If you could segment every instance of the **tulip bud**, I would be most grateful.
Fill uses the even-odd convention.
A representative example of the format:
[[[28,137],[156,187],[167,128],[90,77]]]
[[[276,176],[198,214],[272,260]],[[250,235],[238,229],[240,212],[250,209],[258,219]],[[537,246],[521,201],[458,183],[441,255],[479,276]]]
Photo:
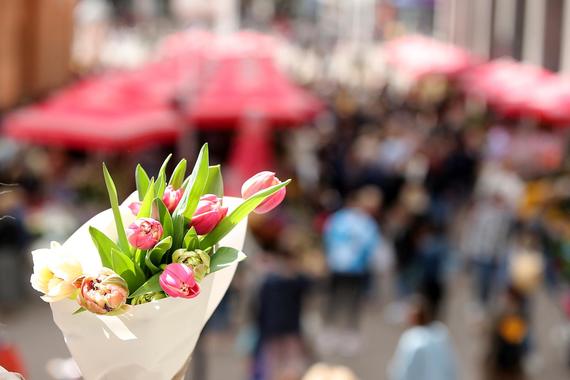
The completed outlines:
[[[134,201],[128,205],[128,207],[131,211],[133,215],[137,216],[140,210],[142,202],[138,201]]]
[[[151,218],[141,218],[136,220],[128,227],[127,234],[129,243],[133,246],[139,249],[146,250],[153,248],[160,239],[163,233],[162,225],[156,220]]]
[[[151,292],[153,293],[148,293],[133,297],[131,300],[131,304],[134,305],[138,305],[151,302],[153,301],[162,299],[166,297],[166,295],[162,292]]]
[[[176,208],[182,197],[184,192],[184,188],[175,189],[170,185],[165,188],[164,194],[162,199],[168,210],[172,213]]]
[[[117,311],[125,304],[129,292],[126,281],[112,270],[107,268],[102,268],[97,276],[88,276],[78,279],[79,289],[78,303],[87,310],[97,314],[106,314],[110,312]]]
[[[188,251],[183,248],[177,250],[173,252],[172,258],[172,262],[184,264],[191,267],[193,270],[196,281],[200,282],[209,272],[210,268],[210,257],[207,253],[203,251],[198,249],[192,251]]]
[[[221,199],[212,194],[206,194],[201,197],[196,210],[190,222],[190,227],[194,227],[198,235],[202,235],[206,234],[213,230],[226,215],[228,210],[228,207],[222,207]]]
[[[199,294],[200,288],[194,277],[194,272],[189,266],[179,263],[171,263],[165,267],[159,278],[159,283],[164,292],[171,297],[193,298]]]
[[[265,171],[258,173],[243,183],[241,190],[242,198],[246,199],[258,192],[265,189],[278,184],[282,182],[275,176],[275,173],[268,171]],[[273,209],[281,203],[285,197],[286,193],[285,186],[264,200],[254,211],[255,213],[260,214],[266,213]]]

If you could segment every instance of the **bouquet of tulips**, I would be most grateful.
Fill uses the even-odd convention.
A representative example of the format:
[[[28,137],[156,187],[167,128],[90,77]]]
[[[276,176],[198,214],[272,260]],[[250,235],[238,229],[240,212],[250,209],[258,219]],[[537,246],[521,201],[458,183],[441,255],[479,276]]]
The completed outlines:
[[[284,199],[288,181],[282,182],[271,172],[260,172],[242,185],[242,198],[224,197],[220,165],[209,166],[207,145],[203,145],[191,174],[186,178],[186,160],[181,160],[168,178],[166,171],[169,158],[165,161],[156,177],[150,177],[139,164],[135,172],[137,190],[120,205],[112,178],[103,164],[103,173],[112,208],[93,217],[63,244],[53,242],[50,248],[33,251],[34,271],[31,278],[32,287],[43,293],[42,299],[50,303],[55,321],[63,333],[68,347],[86,379],[169,379],[182,376],[201,331],[228,288],[238,263],[246,256],[241,251],[245,235],[247,215],[253,211],[260,213],[269,212]]]

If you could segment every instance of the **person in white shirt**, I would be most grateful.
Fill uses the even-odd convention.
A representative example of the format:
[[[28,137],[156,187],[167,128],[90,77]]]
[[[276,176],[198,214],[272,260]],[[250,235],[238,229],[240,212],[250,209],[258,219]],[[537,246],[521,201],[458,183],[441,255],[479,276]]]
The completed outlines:
[[[411,302],[411,311],[410,315],[411,325],[401,336],[394,356],[388,370],[388,379],[393,380],[454,380],[458,379],[457,365],[448,331],[444,324],[434,319],[433,309],[426,297],[416,295]]]

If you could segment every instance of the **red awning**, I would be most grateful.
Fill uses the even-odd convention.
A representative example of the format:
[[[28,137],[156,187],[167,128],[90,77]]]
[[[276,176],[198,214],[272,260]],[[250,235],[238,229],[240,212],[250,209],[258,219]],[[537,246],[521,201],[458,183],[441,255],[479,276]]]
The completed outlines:
[[[565,125],[570,124],[570,78],[561,76],[553,76],[541,82],[537,89],[529,92],[530,97],[527,106],[529,112],[532,117],[556,125]]]
[[[212,76],[206,80],[206,84],[194,99],[190,99],[188,116],[191,121],[199,126],[211,128],[222,128],[235,127],[243,117],[249,114],[253,114],[263,117],[273,125],[283,125],[292,126],[297,125],[315,116],[322,108],[320,101],[303,89],[290,82],[282,72],[277,69],[273,61],[269,58],[231,58],[218,61],[213,69]]]
[[[570,124],[570,77],[557,75],[541,67],[525,64],[509,59],[503,58],[481,65],[470,70],[463,77],[463,87],[468,94],[478,97],[484,100],[502,114],[511,117],[528,117],[557,126],[564,126]]]
[[[42,103],[19,110],[6,117],[2,126],[4,135],[20,140],[45,145],[53,145],[86,150],[113,150],[141,148],[153,144],[171,142],[179,136],[184,117],[182,108],[186,108],[186,117],[202,128],[235,128],[244,117],[250,114],[260,115],[271,125],[297,125],[314,116],[322,107],[320,101],[303,89],[290,82],[275,66],[272,56],[277,43],[272,37],[248,31],[220,37],[201,30],[191,30],[175,34],[164,41],[159,50],[160,60],[149,63],[137,70],[110,73],[85,79],[61,90]],[[174,100],[188,99],[188,107],[173,107]]]
[[[3,132],[6,136],[23,141],[43,145],[52,145],[85,150],[105,150],[136,149],[161,142],[171,142],[179,136],[181,127],[181,120],[173,109],[167,96],[168,90],[160,80],[147,81],[148,75],[141,72],[115,73],[86,79],[66,88],[40,104],[24,108],[7,116],[3,124]]]

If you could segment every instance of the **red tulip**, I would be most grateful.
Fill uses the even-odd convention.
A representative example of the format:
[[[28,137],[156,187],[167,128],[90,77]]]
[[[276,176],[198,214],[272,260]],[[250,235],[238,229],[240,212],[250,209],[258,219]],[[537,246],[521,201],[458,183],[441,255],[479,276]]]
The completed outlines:
[[[196,282],[192,268],[184,264],[178,263],[172,263],[166,266],[166,267],[159,277],[159,283],[164,292],[171,297],[192,298],[198,296],[200,289],[198,283]]]
[[[228,210],[228,207],[222,207],[221,197],[219,199],[216,195],[210,194],[206,194],[201,197],[196,210],[190,222],[190,226],[195,228],[197,234],[202,235],[206,234],[213,230],[226,215]]]
[[[128,240],[131,245],[142,250],[147,250],[153,248],[159,241],[163,233],[162,225],[157,220],[150,218],[141,218],[134,221],[129,227],[127,231]]]
[[[270,187],[282,183],[275,175],[275,173],[268,171],[265,171],[258,173],[243,183],[241,190],[242,198],[246,199],[260,191]],[[264,200],[254,211],[255,213],[262,214],[270,211],[279,205],[285,197],[286,193],[285,186]]]
[[[131,211],[133,215],[137,216],[140,210],[142,202],[138,201],[136,201],[129,204],[128,207]]]
[[[175,189],[170,185],[166,187],[164,192],[163,199],[162,199],[168,210],[172,213],[176,208],[182,197],[184,192],[184,188]]]

